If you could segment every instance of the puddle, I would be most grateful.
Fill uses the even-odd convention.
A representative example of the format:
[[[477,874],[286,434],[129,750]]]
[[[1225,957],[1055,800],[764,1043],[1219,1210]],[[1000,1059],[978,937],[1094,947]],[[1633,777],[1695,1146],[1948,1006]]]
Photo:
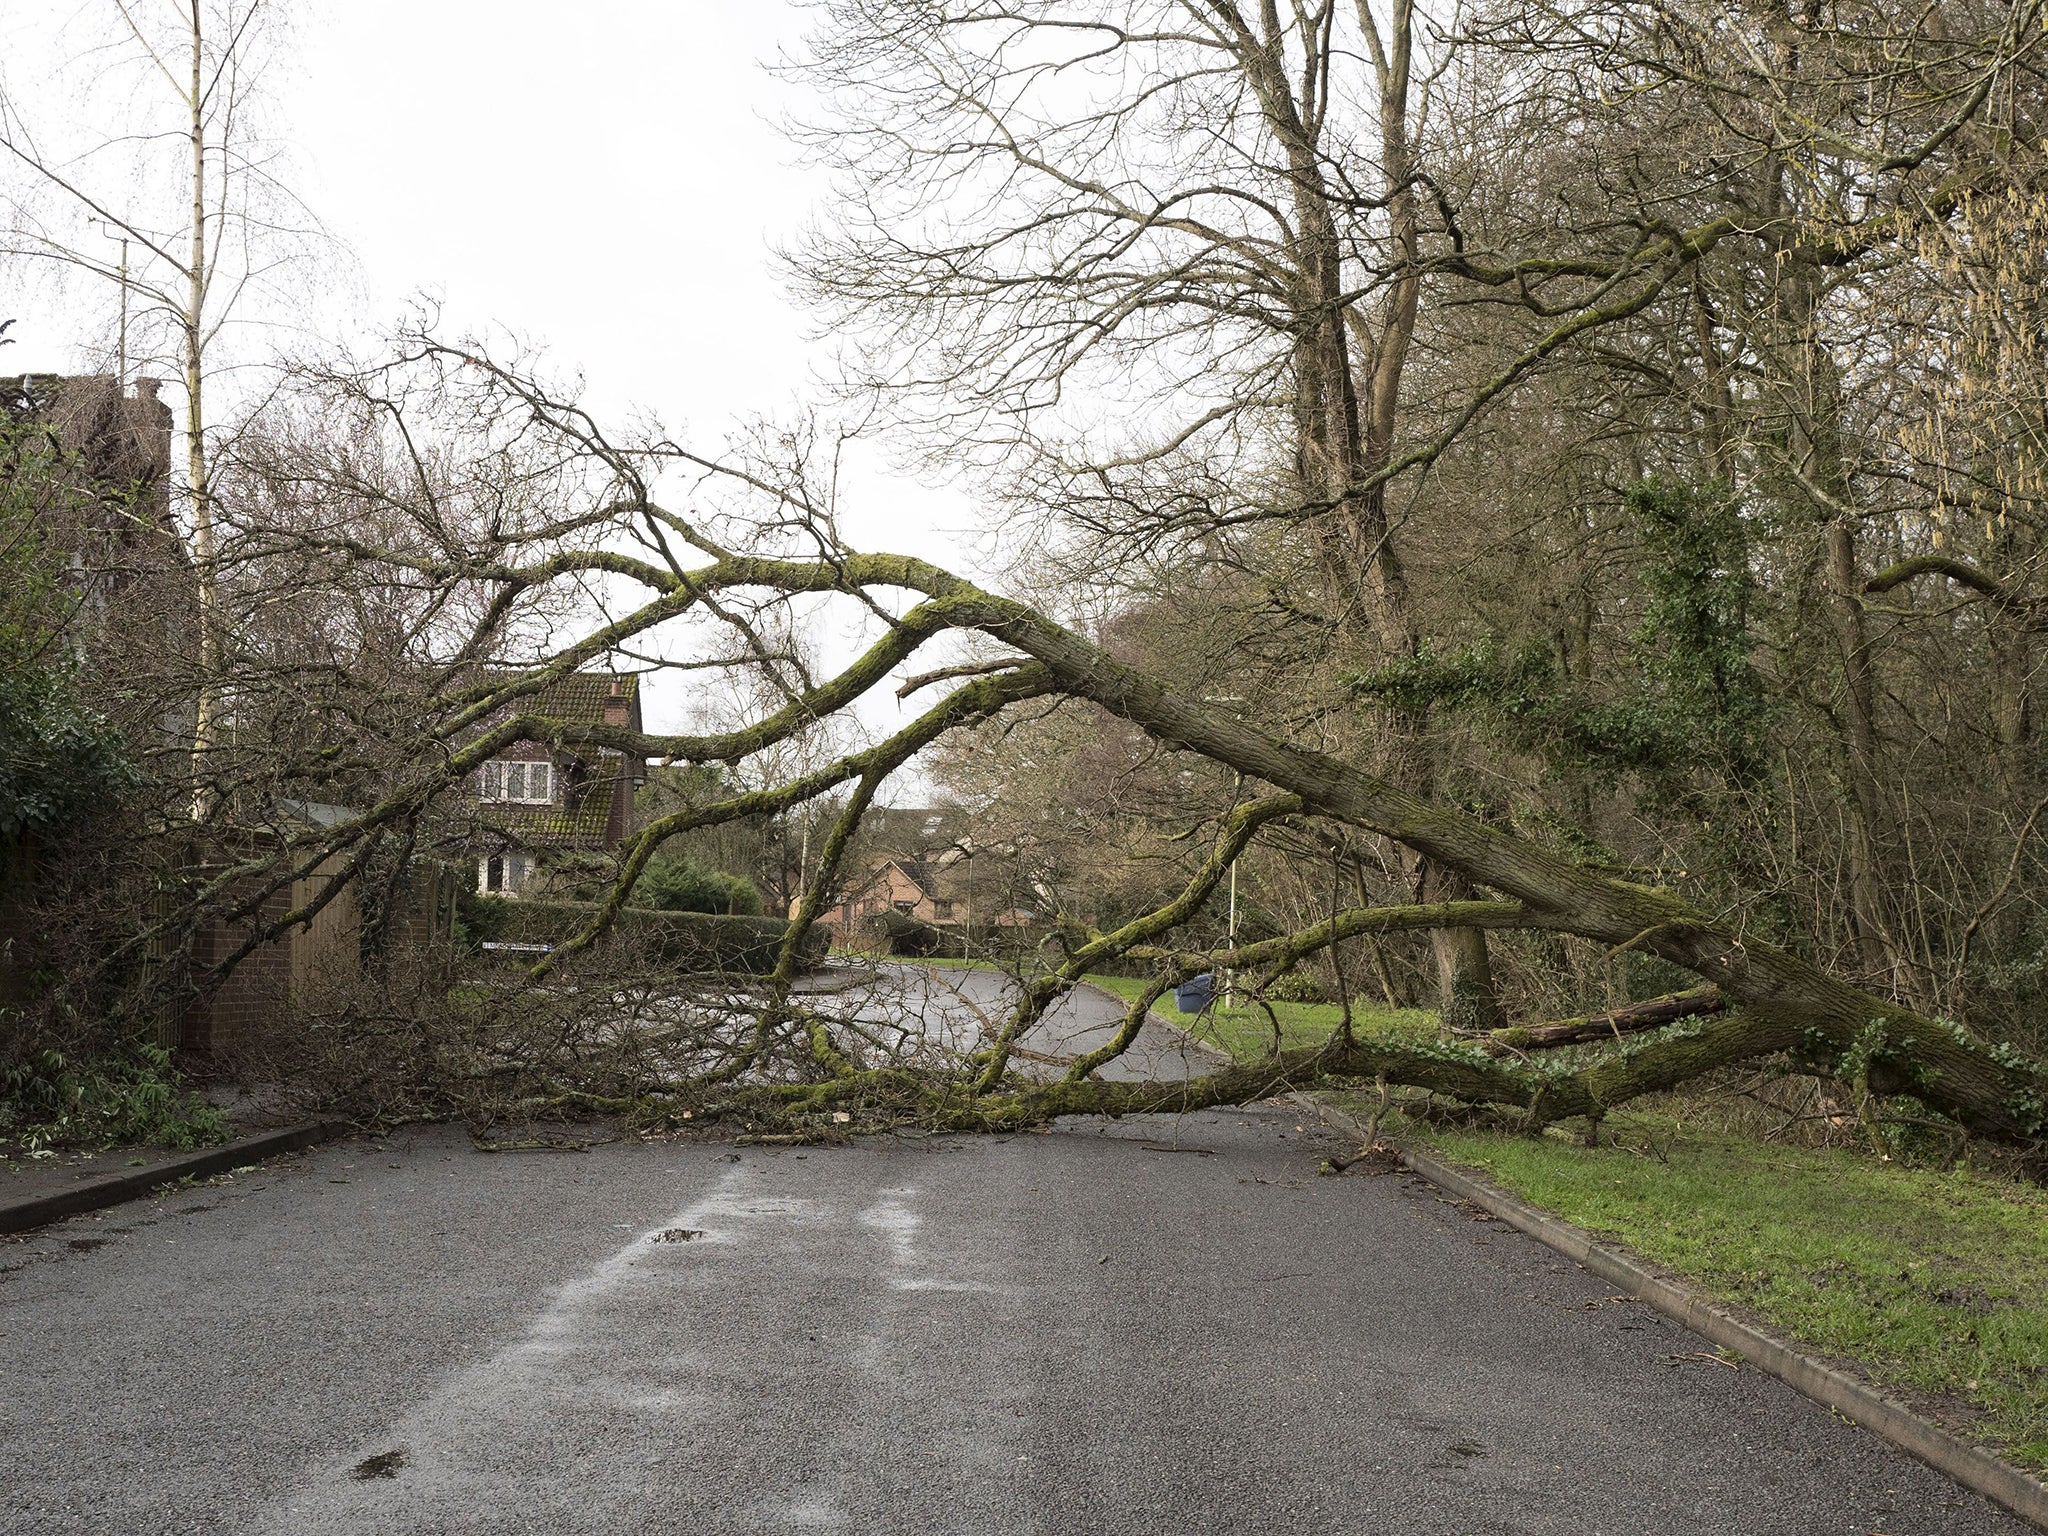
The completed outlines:
[[[365,1459],[353,1468],[352,1475],[357,1480],[394,1479],[406,1462],[407,1456],[403,1447],[376,1454]]]

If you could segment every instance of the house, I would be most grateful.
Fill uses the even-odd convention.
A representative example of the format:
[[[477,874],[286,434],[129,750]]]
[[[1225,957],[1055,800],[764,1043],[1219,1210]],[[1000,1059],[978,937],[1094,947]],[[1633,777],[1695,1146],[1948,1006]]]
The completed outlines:
[[[136,957],[130,1002],[145,1005],[156,1045],[216,1057],[258,1053],[289,1015],[338,1005],[362,977],[366,957],[447,946],[454,920],[452,871],[416,854],[402,876],[383,885],[375,935],[366,935],[359,889],[347,884],[350,860],[339,852],[268,890],[292,832],[330,827],[354,814],[343,805],[286,799],[254,809],[229,796],[206,824],[179,824],[192,801],[178,794],[167,826],[135,807],[122,808],[132,864],[98,861],[102,911],[127,911],[148,930]],[[67,684],[124,730],[136,759],[167,769],[160,781],[175,786],[189,765],[195,730],[202,585],[171,507],[173,418],[155,380],[25,375],[0,379],[0,420],[27,431],[14,441],[34,472],[18,480],[40,549],[57,560],[77,603],[62,633],[76,667]],[[66,857],[60,846],[0,849],[0,992],[32,996],[31,975],[58,965],[77,909],[28,906],[41,861]],[[258,943],[255,937],[323,897],[318,914]],[[213,898],[194,914],[180,915],[181,893],[211,886]]]
[[[834,943],[851,944],[866,938],[891,913],[966,937],[993,927],[1014,928],[1036,922],[1032,891],[1018,888],[1016,860],[1007,851],[978,847],[967,829],[965,812],[951,808],[881,809],[870,813],[866,833],[879,848],[850,880],[839,900],[820,914],[820,923],[832,932]]]
[[[609,853],[634,833],[633,798],[647,776],[645,759],[608,747],[552,747],[545,743],[515,742],[480,767],[474,778],[476,816],[470,840],[476,861],[476,889],[509,897],[534,894],[545,870],[576,853]],[[498,722],[516,712],[559,720],[571,726],[615,726],[639,733],[643,728],[638,675],[607,672],[572,672],[519,699],[492,718]],[[486,679],[498,683],[516,682],[521,674],[502,672]]]
[[[194,698],[189,664],[198,636],[199,581],[170,508],[173,417],[153,378],[125,385],[112,376],[22,375],[0,379],[0,416],[45,432],[63,456],[60,470],[44,484],[32,509],[36,534],[63,562],[79,608],[66,632],[77,659],[87,664],[90,700],[119,721],[140,751],[189,748]]]

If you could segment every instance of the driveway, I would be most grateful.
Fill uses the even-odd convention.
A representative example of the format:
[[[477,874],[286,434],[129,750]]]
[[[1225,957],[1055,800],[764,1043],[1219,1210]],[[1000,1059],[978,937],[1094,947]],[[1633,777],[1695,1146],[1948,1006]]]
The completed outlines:
[[[845,1149],[786,1150],[629,1141],[578,1154],[483,1154],[445,1128],[341,1145],[0,1247],[0,1529],[39,1533],[1233,1532],[1556,1533],[1820,1533],[2018,1536],[2026,1529],[1766,1377],[1704,1357],[1701,1342],[1540,1247],[1403,1175],[1317,1177],[1323,1133],[1269,1109],[1075,1124],[1011,1138],[869,1139]]]

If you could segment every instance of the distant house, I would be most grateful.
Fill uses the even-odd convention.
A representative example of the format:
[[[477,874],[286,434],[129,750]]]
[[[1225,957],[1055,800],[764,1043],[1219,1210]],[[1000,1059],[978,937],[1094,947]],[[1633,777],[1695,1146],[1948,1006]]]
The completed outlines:
[[[568,854],[610,852],[634,833],[633,796],[647,778],[645,759],[606,747],[554,748],[542,743],[521,742],[510,745],[480,767],[473,781],[477,812],[473,837],[477,890],[510,897],[533,893],[546,868]],[[571,724],[620,726],[638,733],[643,727],[638,676],[605,672],[579,672],[562,677],[508,707],[498,719],[515,712],[542,716]]]
[[[965,813],[953,808],[890,809],[870,813],[868,835],[881,847],[850,880],[840,899],[820,915],[820,922],[832,931],[834,943],[856,943],[872,930],[876,922],[891,912],[932,926],[969,935],[993,927],[1020,927],[1036,921],[1039,914],[1020,898],[1015,861],[1003,851],[977,847],[967,829]]]

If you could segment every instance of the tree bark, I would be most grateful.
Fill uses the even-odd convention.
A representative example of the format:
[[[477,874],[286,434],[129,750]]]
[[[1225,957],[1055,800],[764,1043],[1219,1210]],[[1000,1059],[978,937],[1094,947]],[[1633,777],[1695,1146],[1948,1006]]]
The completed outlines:
[[[1727,1004],[1717,988],[1709,986],[1578,1018],[1498,1030],[1477,1043],[1491,1055],[1505,1055],[1516,1049],[1535,1049],[1618,1039],[1623,1035],[1660,1028],[1685,1018],[1723,1011]]]

